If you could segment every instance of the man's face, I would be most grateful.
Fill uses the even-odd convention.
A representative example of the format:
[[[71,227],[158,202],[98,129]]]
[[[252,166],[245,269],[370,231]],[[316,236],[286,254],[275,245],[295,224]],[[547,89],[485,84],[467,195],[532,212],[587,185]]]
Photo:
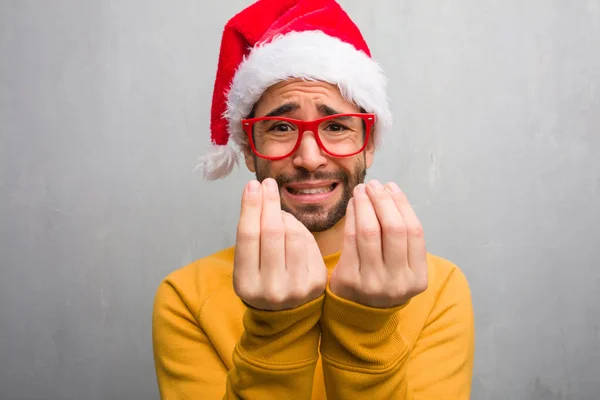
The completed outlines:
[[[250,171],[255,172],[259,182],[268,177],[274,178],[278,183],[280,189],[282,209],[292,214],[312,232],[320,232],[333,228],[343,217],[355,186],[364,181],[366,170],[371,166],[374,147],[371,135],[365,151],[354,156],[341,158],[328,155],[319,147],[313,132],[305,131],[299,148],[290,156],[281,160],[273,161],[258,157],[248,148],[245,153],[245,161]],[[328,83],[295,80],[282,82],[271,87],[263,95],[255,107],[255,117],[261,117],[271,114],[276,110],[278,116],[304,120],[314,120],[326,116],[323,110],[334,110],[338,113],[359,113],[360,109],[343,98],[337,87]]]

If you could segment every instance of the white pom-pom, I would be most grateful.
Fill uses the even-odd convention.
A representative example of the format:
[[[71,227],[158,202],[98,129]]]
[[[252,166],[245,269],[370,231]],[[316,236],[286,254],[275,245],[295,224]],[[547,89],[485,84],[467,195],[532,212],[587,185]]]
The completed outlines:
[[[230,174],[239,161],[238,152],[234,147],[226,145],[213,145],[211,149],[203,156],[199,159],[199,163],[193,170],[202,169],[205,180],[215,180],[224,178]]]

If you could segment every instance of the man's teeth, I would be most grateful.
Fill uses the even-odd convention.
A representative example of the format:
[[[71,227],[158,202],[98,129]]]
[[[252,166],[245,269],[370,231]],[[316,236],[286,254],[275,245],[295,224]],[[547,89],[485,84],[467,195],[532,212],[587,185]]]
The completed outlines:
[[[334,189],[334,185],[329,185],[331,186],[312,188],[294,188],[288,187],[288,191],[293,194],[304,195],[318,194],[323,193],[327,193]]]

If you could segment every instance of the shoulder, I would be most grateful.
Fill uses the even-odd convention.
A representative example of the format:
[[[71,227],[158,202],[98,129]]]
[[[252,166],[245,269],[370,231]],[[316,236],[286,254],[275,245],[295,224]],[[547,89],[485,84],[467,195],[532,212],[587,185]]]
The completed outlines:
[[[467,279],[461,268],[451,261],[442,257],[428,253],[427,256],[429,285],[428,290],[431,290],[439,295],[448,290],[465,294],[469,294],[470,291]]]
[[[175,301],[183,302],[189,310],[196,317],[204,302],[213,294],[225,286],[231,286],[232,273],[233,269],[234,247],[229,247],[193,262],[172,272],[163,279],[157,290],[155,298],[155,307],[160,307]]]
[[[429,321],[434,321],[445,315],[466,326],[471,326],[473,322],[473,310],[471,293],[468,281],[463,271],[454,263],[444,258],[434,255],[428,254],[429,282],[428,288],[425,292],[427,301],[429,302],[430,312],[428,318]]]

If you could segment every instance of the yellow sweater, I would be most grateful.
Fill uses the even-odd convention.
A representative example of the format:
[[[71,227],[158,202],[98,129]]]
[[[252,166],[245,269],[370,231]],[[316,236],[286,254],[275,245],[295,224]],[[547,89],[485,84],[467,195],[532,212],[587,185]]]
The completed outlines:
[[[439,257],[428,255],[429,275],[429,288],[405,305],[394,309],[378,309],[367,307],[338,298],[328,290],[321,298],[292,310],[271,312],[249,309],[235,294],[232,283],[233,248],[228,248],[171,273],[159,286],[155,300],[153,316],[153,340],[156,370],[161,399],[251,399],[366,399],[469,400],[474,353],[474,321],[469,287],[464,275],[455,265]],[[339,257],[337,253],[324,258],[330,274]]]

